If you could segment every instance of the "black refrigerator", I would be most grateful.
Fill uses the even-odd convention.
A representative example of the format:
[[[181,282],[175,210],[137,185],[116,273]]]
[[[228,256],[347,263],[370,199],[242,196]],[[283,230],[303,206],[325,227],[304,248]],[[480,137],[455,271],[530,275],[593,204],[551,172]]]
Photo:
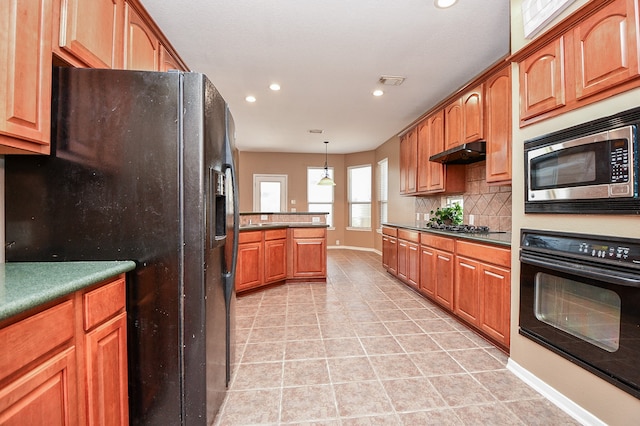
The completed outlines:
[[[6,261],[134,260],[138,267],[127,276],[129,413],[131,424],[160,425],[211,425],[224,397],[232,369],[235,297],[234,280],[237,251],[238,215],[233,141],[234,123],[224,100],[206,76],[197,73],[55,68],[52,101],[52,152],[50,156],[5,156]]]

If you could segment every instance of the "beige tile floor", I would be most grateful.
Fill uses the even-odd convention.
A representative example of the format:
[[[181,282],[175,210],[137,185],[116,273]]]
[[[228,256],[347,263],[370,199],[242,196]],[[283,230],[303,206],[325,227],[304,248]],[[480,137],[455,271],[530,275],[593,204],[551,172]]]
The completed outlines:
[[[344,250],[329,250],[327,283],[294,283],[271,288],[238,298],[236,324],[236,365],[230,389],[216,421],[216,425],[279,425],[292,424],[325,425],[573,425],[577,423],[506,369],[507,356],[429,301],[406,287],[383,270],[380,257],[373,253]]]

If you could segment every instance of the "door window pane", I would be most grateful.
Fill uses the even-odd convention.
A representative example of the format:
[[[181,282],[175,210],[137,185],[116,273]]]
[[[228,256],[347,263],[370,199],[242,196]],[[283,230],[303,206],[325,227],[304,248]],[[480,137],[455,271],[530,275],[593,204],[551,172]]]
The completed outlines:
[[[278,182],[260,182],[260,211],[265,212],[280,212],[281,200],[281,184]]]

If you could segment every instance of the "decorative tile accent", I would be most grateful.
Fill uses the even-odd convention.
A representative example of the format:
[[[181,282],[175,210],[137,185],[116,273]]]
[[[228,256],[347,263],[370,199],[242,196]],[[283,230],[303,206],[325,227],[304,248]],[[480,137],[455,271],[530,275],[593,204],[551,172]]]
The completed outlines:
[[[470,223],[469,215],[474,215],[474,224],[480,226],[489,226],[492,230],[510,232],[512,224],[511,219],[511,212],[512,190],[510,185],[504,186],[489,186],[486,182],[486,161],[466,165],[466,179],[465,192],[463,196],[464,223]],[[423,220],[423,215],[429,213],[442,205],[446,204],[446,196],[435,195],[427,197],[415,197],[415,210]]]

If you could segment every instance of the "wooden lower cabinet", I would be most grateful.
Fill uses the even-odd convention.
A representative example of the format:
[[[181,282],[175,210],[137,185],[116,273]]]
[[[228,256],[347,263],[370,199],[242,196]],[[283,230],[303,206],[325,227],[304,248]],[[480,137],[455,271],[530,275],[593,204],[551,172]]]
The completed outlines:
[[[265,272],[264,279],[265,283],[277,282],[286,279],[287,275],[287,240],[286,229],[278,229],[280,230],[265,231],[264,253],[265,265]]]
[[[400,238],[404,234],[402,228],[396,229],[390,227],[383,230],[383,264],[388,271],[471,326],[478,330],[504,349],[508,350],[510,343],[510,299],[511,277],[510,269],[511,253],[510,249],[488,244],[478,243],[451,237],[447,237],[425,232],[419,232],[420,242],[415,253],[411,248],[414,243]],[[390,237],[396,231],[398,236],[398,272],[396,273],[388,266],[391,248]],[[413,263],[413,258],[417,258],[417,267]],[[418,279],[412,280],[413,274],[417,274]],[[387,236],[386,247],[384,240]]]
[[[128,398],[125,295],[125,283],[124,274],[114,278],[77,292],[45,308],[36,308],[19,316],[18,320],[9,319],[0,324],[0,340],[4,343],[0,353],[0,425],[128,425]]]
[[[291,266],[292,264],[291,277],[295,279],[303,278],[316,279],[326,279],[326,228],[321,228],[317,229],[311,228],[292,228],[292,236],[291,240],[292,248]]]
[[[326,228],[283,228],[241,232],[239,236],[238,258],[235,284],[237,292],[252,290],[266,285],[288,280],[319,279],[326,279]]]
[[[510,289],[511,285],[510,262],[511,250],[502,248],[464,241],[458,241],[456,245],[456,280],[454,313],[464,320],[475,326],[502,346],[508,347],[510,343]]]
[[[123,312],[114,318],[86,334],[85,343],[87,355],[86,369],[87,381],[88,425],[128,425],[127,376],[126,327],[126,313]]]
[[[398,263],[397,256],[397,229],[389,227],[382,227],[382,259],[383,267],[389,272],[395,275],[397,274],[397,267]]]
[[[0,424],[5,425],[78,425],[78,405],[72,402],[77,400],[76,381],[76,354],[75,347],[71,346],[54,355],[31,369],[27,373],[0,389]]]
[[[263,243],[263,231],[252,231],[250,232],[240,232],[239,237],[236,279],[235,281],[236,291],[241,291],[254,288],[263,285],[263,272],[264,266]]]
[[[455,240],[452,238],[443,237],[425,233],[420,234],[421,252],[420,258],[421,262],[421,277],[420,288],[424,289],[424,293],[449,310],[453,310],[453,287],[454,283],[453,254],[455,247]]]
[[[398,230],[397,247],[397,276],[411,286],[418,289],[420,280],[420,261],[419,240],[420,236],[419,232],[402,229]]]

